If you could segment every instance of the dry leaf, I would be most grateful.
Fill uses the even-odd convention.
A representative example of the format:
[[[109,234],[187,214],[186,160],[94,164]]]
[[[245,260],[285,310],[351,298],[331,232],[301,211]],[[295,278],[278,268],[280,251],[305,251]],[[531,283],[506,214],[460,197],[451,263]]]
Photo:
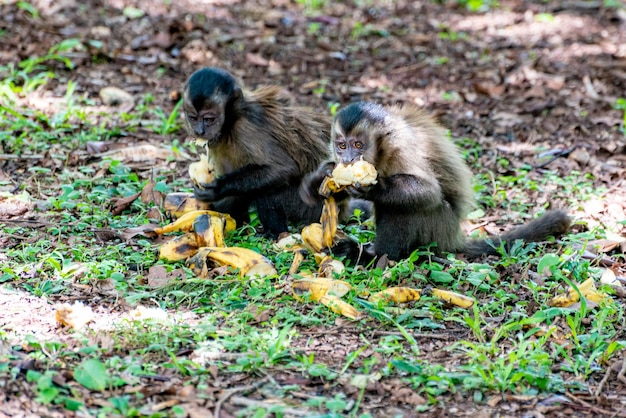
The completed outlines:
[[[250,53],[246,53],[246,60],[251,64],[265,67],[269,65],[269,61],[257,54]]]
[[[139,192],[121,199],[114,200],[114,206],[111,212],[114,216],[120,215],[123,211],[130,207],[133,202],[142,194]]]
[[[166,160],[174,155],[170,149],[162,148],[149,144],[144,144],[142,145],[130,146],[105,152],[98,155],[99,157],[122,161],[127,163],[136,162],[142,162],[160,160]]]

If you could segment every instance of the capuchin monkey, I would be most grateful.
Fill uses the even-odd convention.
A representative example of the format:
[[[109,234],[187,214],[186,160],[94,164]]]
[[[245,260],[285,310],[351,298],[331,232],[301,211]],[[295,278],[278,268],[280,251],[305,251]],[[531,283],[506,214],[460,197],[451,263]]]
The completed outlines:
[[[249,222],[249,206],[255,206],[266,237],[275,238],[282,232],[287,231],[288,222],[296,224],[306,224],[320,220],[322,201],[308,205],[304,204],[299,195],[298,189],[304,175],[315,170],[321,162],[329,158],[330,117],[321,112],[297,106],[287,92],[276,86],[262,87],[253,92],[245,92],[231,74],[218,68],[202,68],[191,75],[184,87],[183,102],[186,124],[190,135],[208,147],[209,160],[215,171],[215,181],[195,186],[194,193],[199,200],[211,203],[214,210],[227,213],[234,217],[238,224]]]
[[[304,178],[301,187],[301,195],[304,201],[316,207],[322,198],[318,192],[319,185],[338,163],[349,164],[362,158],[375,166],[378,175],[376,184],[365,187],[356,185],[337,195],[337,199],[355,197],[373,202],[376,231],[374,250],[360,255],[358,246],[350,241],[339,243],[334,255],[345,255],[355,263],[366,264],[376,256],[386,255],[393,260],[404,259],[419,247],[436,243],[435,253],[461,252],[470,257],[498,254],[496,248],[503,244],[507,249],[517,240],[538,241],[567,232],[571,222],[566,213],[559,210],[546,212],[543,216],[500,236],[491,236],[483,240],[469,240],[464,236],[460,224],[474,205],[472,175],[455,144],[449,139],[444,129],[427,113],[413,106],[400,106],[384,107],[370,102],[357,102],[341,109],[333,121],[331,135],[332,160],[321,164],[318,169]]]

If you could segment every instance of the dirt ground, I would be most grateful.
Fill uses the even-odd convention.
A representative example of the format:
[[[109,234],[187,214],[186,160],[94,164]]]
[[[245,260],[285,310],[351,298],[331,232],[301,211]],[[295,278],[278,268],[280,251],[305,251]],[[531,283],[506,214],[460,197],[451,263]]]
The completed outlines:
[[[53,80],[24,103],[48,112],[50,104],[64,96],[68,79],[77,83],[77,92],[98,103],[100,88],[115,85],[138,97],[150,93],[168,113],[173,109],[185,79],[200,66],[217,66],[231,71],[250,89],[262,84],[280,84],[292,92],[300,102],[327,112],[329,103],[345,104],[361,98],[387,104],[411,102],[430,108],[455,137],[472,139],[482,149],[475,159],[480,172],[506,173],[522,166],[532,166],[529,176],[539,178],[547,171],[566,176],[574,172],[593,173],[596,189],[604,191],[578,207],[573,215],[624,236],[625,229],[618,221],[626,219],[626,136],[618,128],[624,129],[624,111],[613,108],[618,98],[626,98],[626,9],[606,7],[602,1],[502,1],[499,8],[474,14],[454,2],[408,1],[327,2],[322,10],[285,0],[221,1],[111,1],[33,0],[42,17],[36,20],[13,2],[0,4],[0,63],[17,63],[29,57],[45,55],[50,47],[67,38],[80,38],[90,49],[68,53],[77,68],[66,72],[59,63],[60,80]],[[626,416],[621,400],[626,394],[624,385],[604,398],[604,405],[591,399],[559,397],[544,399],[504,396],[481,408],[454,394],[428,416],[601,416],[610,410],[616,416]],[[411,416],[413,408],[426,402],[398,380],[368,388],[368,404],[364,407],[376,416]],[[315,337],[315,348],[329,364],[344,364],[346,339],[326,330],[312,328],[303,338]],[[449,329],[443,337],[419,339],[420,344],[434,352],[466,331]],[[118,141],[161,143],[163,138],[147,129]],[[19,176],[26,168],[26,160],[0,160],[1,171]],[[539,207],[547,202],[559,206],[546,191],[533,191],[528,198]],[[130,19],[122,15],[121,8],[131,5],[147,12],[143,18]],[[13,312],[16,298],[0,292],[0,311]],[[22,295],[37,313],[50,308],[31,296]],[[307,385],[288,376],[273,376],[282,383]],[[24,333],[37,328],[32,316],[25,319]],[[42,412],[31,406],[34,416],[63,416],[54,412]],[[241,397],[232,396],[230,411],[236,411],[234,400],[242,403]],[[53,324],[41,323],[44,334]],[[20,416],[16,409],[3,416]]]

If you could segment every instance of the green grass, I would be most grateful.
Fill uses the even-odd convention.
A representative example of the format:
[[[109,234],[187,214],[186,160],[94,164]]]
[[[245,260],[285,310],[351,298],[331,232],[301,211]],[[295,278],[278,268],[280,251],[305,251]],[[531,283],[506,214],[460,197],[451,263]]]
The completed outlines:
[[[598,380],[612,359],[625,347],[623,306],[608,299],[592,309],[584,304],[577,310],[548,307],[549,300],[575,282],[602,275],[601,270],[583,256],[584,244],[602,234],[602,230],[569,235],[562,244],[516,246],[490,262],[468,263],[450,255],[446,266],[434,261],[414,261],[429,253],[426,248],[384,270],[348,269],[344,278],[355,286],[344,299],[370,314],[367,319],[350,325],[352,332],[336,326],[337,316],[321,304],[297,302],[279,287],[280,277],[246,281],[231,273],[212,280],[197,279],[182,263],[166,264],[158,260],[158,247],[148,238],[99,240],[96,230],[120,231],[151,222],[146,215],[153,204],[136,201],[121,215],[111,216],[111,200],[140,192],[150,180],[119,161],[104,160],[79,167],[63,166],[55,170],[33,166],[25,175],[20,190],[40,204],[34,214],[45,223],[37,229],[11,222],[0,223],[0,229],[10,244],[1,252],[0,283],[42,297],[73,296],[109,311],[120,302],[133,306],[140,303],[168,310],[172,314],[165,322],[120,320],[108,331],[78,331],[62,341],[39,340],[33,336],[0,357],[0,382],[24,382],[39,403],[63,410],[79,410],[97,416],[181,416],[180,405],[153,412],[138,388],[145,377],[165,376],[202,390],[210,386],[215,372],[228,381],[284,373],[324,384],[328,389],[300,404],[323,416],[360,416],[368,383],[399,378],[429,402],[417,409],[426,411],[458,392],[481,404],[494,394],[509,393],[532,395],[589,389],[590,378]],[[70,82],[61,109],[51,115],[19,106],[20,99],[58,75],[46,63],[60,61],[68,72],[73,67],[59,53],[78,44],[73,41],[52,49],[47,56],[0,68],[3,77],[0,92],[9,105],[0,108],[0,122],[9,127],[0,138],[4,151],[23,157],[45,153],[62,161],[72,151],[83,149],[88,141],[112,138],[146,125],[174,147],[182,147],[173,136],[181,129],[179,103],[170,110],[161,109],[148,95],[132,111],[114,119],[91,113],[89,102],[78,95]],[[481,208],[503,207],[513,213],[537,212],[536,203],[526,199],[527,191],[553,190],[552,197],[575,205],[592,195],[594,179],[582,174],[533,176],[528,166],[503,176],[478,172],[475,191]],[[363,290],[374,292],[395,285],[442,287],[475,297],[480,302],[470,310],[448,307],[428,295],[403,312],[391,313],[362,299]],[[338,361],[307,349],[307,329],[344,331],[350,338],[349,354]],[[257,248],[272,260],[281,275],[287,272],[293,255],[275,250],[271,242],[255,235],[256,221],[228,236],[228,244]],[[419,334],[444,333],[453,328],[457,334],[441,349],[447,361],[439,362],[425,353]],[[189,190],[188,181],[154,170],[152,179],[161,192]],[[149,285],[149,267],[162,264],[168,272],[182,268],[182,277],[159,287]],[[345,227],[346,232],[363,242],[373,239],[372,226],[366,223]],[[477,161],[481,147],[468,141],[462,145],[469,163]],[[337,383],[345,378],[358,390],[354,398],[342,393]],[[279,397],[293,401],[297,386],[280,385]],[[18,367],[23,356],[36,360],[39,367],[25,372]],[[87,405],[84,398],[98,392],[107,402]],[[178,316],[190,312],[197,315],[192,326]],[[75,288],[109,289],[101,294],[83,293]],[[267,409],[251,406],[246,413],[262,416]],[[529,277],[529,271],[545,279],[536,283]],[[315,266],[310,256],[304,266],[314,271]],[[8,331],[1,331],[0,340],[9,341]],[[67,375],[73,378],[71,384],[59,384]],[[374,329],[386,332],[378,338],[371,335]],[[505,159],[497,163],[507,168]]]

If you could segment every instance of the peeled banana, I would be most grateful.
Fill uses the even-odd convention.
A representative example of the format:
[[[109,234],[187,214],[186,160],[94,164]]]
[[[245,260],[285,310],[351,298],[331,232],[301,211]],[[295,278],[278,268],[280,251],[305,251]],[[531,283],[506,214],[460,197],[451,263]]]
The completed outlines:
[[[325,178],[317,191],[321,196],[327,197],[333,193],[343,190],[346,186],[358,184],[364,186],[375,184],[377,177],[377,172],[374,166],[368,162],[362,159],[350,164],[337,164],[330,176]]]
[[[361,159],[361,160],[355,162],[347,165],[343,164],[337,164],[332,173],[332,177],[338,186],[344,186],[356,184],[365,185],[376,184],[377,172],[374,166],[368,162]]]
[[[201,187],[202,184],[207,184],[212,182],[215,177],[213,168],[209,161],[207,152],[200,155],[200,161],[196,162],[190,164],[188,170],[189,175],[192,181],[196,186]]]
[[[163,208],[167,215],[175,219],[180,217],[186,213],[199,210],[206,210],[210,209],[210,203],[199,201],[201,200],[196,199],[192,193],[177,192],[175,193],[170,193],[166,195],[163,204]]]
[[[241,276],[250,277],[255,276],[264,277],[278,274],[276,270],[268,259],[254,250],[238,247],[201,247],[195,255],[187,260],[187,266],[196,274],[201,277],[207,277],[208,271],[212,269],[211,264],[226,265],[234,268],[238,270]]]
[[[186,259],[196,254],[198,250],[198,245],[196,235],[195,233],[188,233],[176,237],[162,244],[159,250],[159,258],[172,262]]]

